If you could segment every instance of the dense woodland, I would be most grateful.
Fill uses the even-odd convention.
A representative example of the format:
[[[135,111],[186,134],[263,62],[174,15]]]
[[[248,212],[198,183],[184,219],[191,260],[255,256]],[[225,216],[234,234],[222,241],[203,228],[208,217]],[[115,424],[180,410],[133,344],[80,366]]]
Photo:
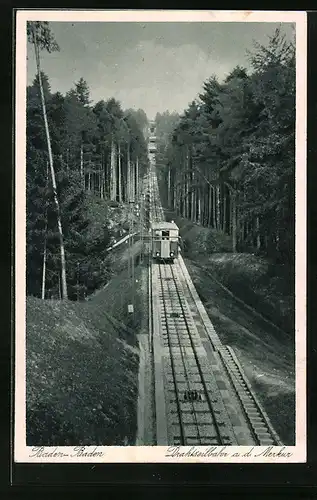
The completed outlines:
[[[199,98],[191,103],[181,116],[165,113],[157,115],[158,158],[157,163],[163,171],[162,186],[166,205],[182,216],[231,236],[233,252],[242,251],[258,252],[292,268],[294,256],[295,152],[295,53],[294,46],[286,41],[278,28],[266,46],[256,45],[249,55],[252,70],[249,74],[245,68],[235,67],[221,84],[214,75],[204,83]]]
[[[27,88],[27,294],[45,298],[61,298],[80,299],[108,280],[107,249],[110,241],[109,221],[109,206],[136,200],[139,188],[139,182],[147,167],[147,149],[143,131],[147,124],[147,117],[143,111],[123,110],[119,102],[111,97],[91,105],[89,87],[83,77],[64,95],[58,92],[52,94],[48,76],[41,71],[41,50],[50,52],[60,49],[47,22],[29,22],[28,27],[28,38],[36,53],[37,73],[32,85]]]

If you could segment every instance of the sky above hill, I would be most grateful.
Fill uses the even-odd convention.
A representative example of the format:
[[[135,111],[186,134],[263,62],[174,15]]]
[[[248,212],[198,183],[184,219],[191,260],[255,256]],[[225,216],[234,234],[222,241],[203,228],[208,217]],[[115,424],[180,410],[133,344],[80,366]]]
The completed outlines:
[[[42,69],[49,77],[52,91],[67,92],[81,76],[88,82],[93,102],[112,97],[118,99],[124,108],[142,108],[152,120],[156,113],[166,110],[182,112],[201,90],[203,82],[213,74],[222,79],[238,64],[250,68],[246,50],[252,50],[254,41],[265,45],[277,26],[277,23],[223,23],[218,22],[202,23],[137,23],[133,22],[123,23],[116,22],[109,23],[51,22],[50,26],[60,47],[60,51],[49,54],[42,52]],[[30,85],[36,73],[35,59],[33,47],[28,45],[27,81]],[[282,24],[282,30],[288,39],[293,38],[293,28],[291,24]]]

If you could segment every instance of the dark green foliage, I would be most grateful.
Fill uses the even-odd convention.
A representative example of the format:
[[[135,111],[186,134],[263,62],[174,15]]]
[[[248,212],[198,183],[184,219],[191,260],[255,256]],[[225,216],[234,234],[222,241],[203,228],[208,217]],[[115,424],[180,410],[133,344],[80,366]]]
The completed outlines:
[[[284,262],[292,274],[294,259],[295,179],[295,54],[293,45],[287,42],[278,28],[269,41],[268,46],[256,45],[250,57],[253,70],[249,75],[243,67],[235,67],[221,84],[214,75],[204,83],[199,101],[193,101],[185,111],[169,136],[169,140],[159,138],[159,159],[161,170],[161,187],[165,203],[180,215],[223,232],[232,237],[232,250],[257,252],[272,258],[276,264]],[[170,185],[169,200],[167,193],[168,181]],[[158,130],[160,116],[157,120]]]
[[[60,50],[48,22],[27,22],[27,39],[34,46],[38,73],[27,90],[27,293],[32,295],[53,298],[61,297],[61,263],[67,274],[62,276],[63,296],[79,300],[108,281],[109,275],[109,264],[106,249],[109,245],[111,236],[108,226],[107,199],[111,196],[112,204],[126,199],[127,163],[132,162],[132,172],[136,170],[141,178],[147,165],[146,144],[142,133],[147,121],[144,111],[124,113],[119,102],[112,98],[98,103],[92,108],[88,83],[82,76],[64,97],[60,92],[52,94],[48,77],[40,69],[40,52]],[[40,81],[42,85],[45,105],[41,102]],[[47,128],[43,127],[45,113],[47,118]],[[55,176],[56,193],[52,188]],[[52,155],[48,154],[50,142]],[[66,266],[63,254],[65,248]]]

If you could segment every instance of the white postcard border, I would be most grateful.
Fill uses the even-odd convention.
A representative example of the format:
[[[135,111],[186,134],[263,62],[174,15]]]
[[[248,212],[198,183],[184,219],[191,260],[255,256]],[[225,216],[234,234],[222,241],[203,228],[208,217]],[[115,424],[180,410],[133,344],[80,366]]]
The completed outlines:
[[[15,146],[15,194],[16,198],[15,217],[15,309],[15,407],[14,430],[14,461],[18,463],[145,463],[149,462],[166,463],[176,462],[195,463],[297,463],[306,461],[306,238],[306,123],[307,27],[306,12],[293,11],[180,11],[158,10],[132,11],[100,10],[86,11],[62,9],[58,10],[28,10],[18,9],[16,15],[16,100],[15,117],[16,121]],[[25,406],[26,390],[25,382],[26,364],[25,300],[26,292],[26,254],[25,250],[26,234],[26,85],[26,63],[27,59],[26,24],[27,20],[76,22],[291,22],[296,24],[296,227],[296,335],[295,339],[296,351],[296,445],[287,447],[264,447],[242,446],[236,447],[190,446],[174,447],[140,446],[118,447],[114,446],[56,447],[26,447],[26,410]]]

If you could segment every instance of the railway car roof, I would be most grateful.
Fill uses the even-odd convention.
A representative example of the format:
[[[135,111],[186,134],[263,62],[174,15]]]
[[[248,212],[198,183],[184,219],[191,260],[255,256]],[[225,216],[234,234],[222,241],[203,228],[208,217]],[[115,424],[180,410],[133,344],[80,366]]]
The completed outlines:
[[[178,226],[173,222],[153,222],[151,226],[153,230],[159,230],[172,229],[179,230]]]

